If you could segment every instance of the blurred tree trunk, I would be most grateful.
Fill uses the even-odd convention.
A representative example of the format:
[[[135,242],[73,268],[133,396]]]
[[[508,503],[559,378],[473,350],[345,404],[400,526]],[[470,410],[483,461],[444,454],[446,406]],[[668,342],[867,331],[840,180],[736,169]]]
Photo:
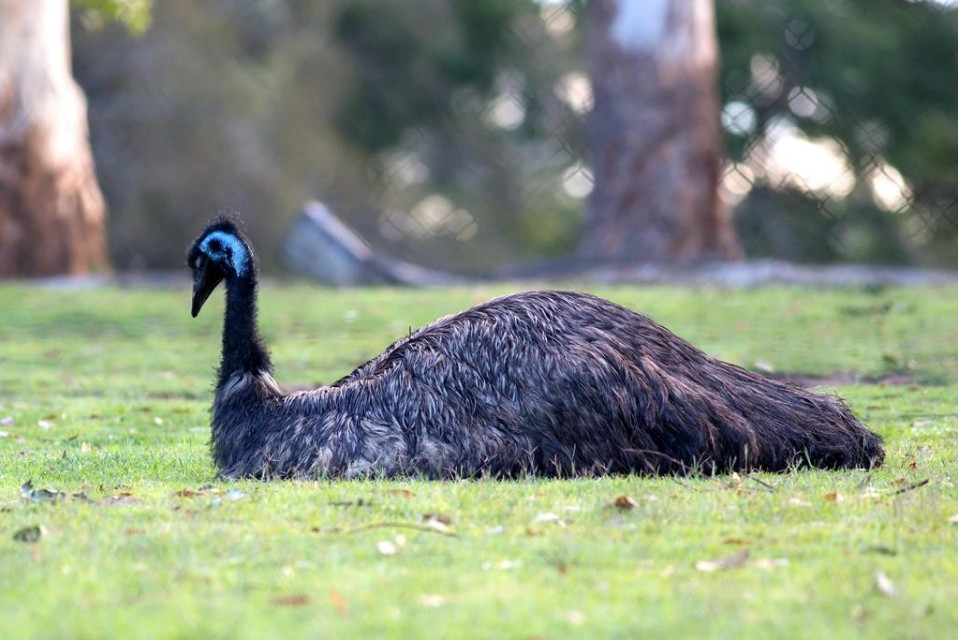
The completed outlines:
[[[85,99],[71,74],[68,0],[0,0],[0,277],[81,274],[107,267],[105,236],[105,205],[96,179],[88,137]]]
[[[719,123],[718,56],[712,0],[591,0],[588,10],[587,52],[595,99],[588,130],[595,187],[589,201],[582,251],[587,258],[653,262],[663,262],[701,258],[732,258],[740,254],[734,230],[717,194],[722,147]]]

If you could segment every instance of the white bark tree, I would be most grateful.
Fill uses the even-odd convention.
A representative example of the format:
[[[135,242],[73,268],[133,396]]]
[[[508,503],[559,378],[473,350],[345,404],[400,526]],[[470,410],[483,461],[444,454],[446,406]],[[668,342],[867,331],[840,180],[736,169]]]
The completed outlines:
[[[80,274],[106,269],[105,206],[96,178],[88,136],[85,98],[72,77],[71,66],[68,0],[0,0],[0,277]]]
[[[717,83],[719,61],[712,0],[590,0],[587,17],[587,52],[595,100],[588,129],[595,186],[589,202],[582,251],[587,258],[650,262],[681,261],[702,258],[731,258],[739,253],[735,232],[717,196],[722,151]]]

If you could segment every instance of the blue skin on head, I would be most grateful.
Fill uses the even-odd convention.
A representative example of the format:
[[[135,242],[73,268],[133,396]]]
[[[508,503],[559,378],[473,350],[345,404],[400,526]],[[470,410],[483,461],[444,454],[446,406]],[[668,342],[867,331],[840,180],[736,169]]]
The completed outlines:
[[[249,264],[249,255],[246,246],[234,235],[221,231],[214,231],[204,238],[199,248],[213,260],[227,263],[231,265],[238,276],[243,276],[247,272]],[[215,240],[219,243],[219,248],[211,248]]]

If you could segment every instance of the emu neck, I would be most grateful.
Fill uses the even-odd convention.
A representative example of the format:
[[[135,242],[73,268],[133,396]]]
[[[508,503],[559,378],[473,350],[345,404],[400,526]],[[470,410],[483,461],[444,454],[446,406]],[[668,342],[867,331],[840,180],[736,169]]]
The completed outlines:
[[[272,367],[268,354],[257,327],[256,283],[254,275],[240,277],[228,277],[226,281],[226,309],[224,322],[222,358],[219,374],[219,386],[223,386],[233,375],[272,373]]]

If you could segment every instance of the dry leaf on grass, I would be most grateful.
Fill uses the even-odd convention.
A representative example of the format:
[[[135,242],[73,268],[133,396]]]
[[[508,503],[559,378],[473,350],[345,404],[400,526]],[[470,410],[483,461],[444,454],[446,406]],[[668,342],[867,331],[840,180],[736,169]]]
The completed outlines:
[[[481,563],[481,570],[487,571],[494,568],[500,570],[508,570],[517,569],[522,567],[522,561],[502,560],[497,563],[493,563],[488,561]]]
[[[34,525],[19,529],[14,533],[13,538],[15,541],[27,543],[35,543],[48,534],[47,530],[41,525]]]
[[[141,504],[141,501],[135,498],[131,492],[120,492],[107,499],[108,504],[116,506],[129,506]]]
[[[420,602],[423,606],[432,607],[434,608],[443,606],[446,602],[445,596],[434,594],[424,594],[420,596]]]
[[[65,498],[65,493],[54,489],[34,489],[32,482],[28,480],[20,486],[21,497],[32,502],[53,502]]]
[[[755,567],[765,570],[771,570],[780,567],[788,566],[789,562],[787,558],[760,558],[754,561]]]
[[[840,503],[844,502],[844,496],[840,493],[838,491],[834,491],[824,495],[824,499],[831,502]]]
[[[564,618],[571,626],[578,627],[582,626],[587,620],[587,616],[583,612],[575,610],[570,610],[564,614]]]
[[[561,527],[566,527],[573,521],[561,517],[553,513],[542,513],[535,518],[534,523],[540,523],[551,522]]]
[[[310,600],[309,596],[305,594],[291,594],[289,595],[279,596],[270,600],[271,604],[279,606],[299,607],[309,604]]]
[[[625,495],[620,495],[613,501],[611,506],[623,510],[628,510],[633,509],[637,507],[637,503],[634,499],[629,496]]]
[[[451,521],[448,517],[442,514],[429,513],[422,516],[422,522],[431,529],[432,529],[440,533],[447,533],[451,531],[450,527]]]
[[[731,555],[714,560],[699,561],[695,563],[695,568],[700,571],[707,572],[712,572],[741,567],[748,559],[750,555],[750,551],[746,549]]]
[[[340,593],[334,590],[330,590],[329,593],[330,602],[333,607],[340,615],[348,615],[348,606],[346,601]]]
[[[883,595],[889,598],[897,598],[899,594],[894,584],[888,576],[883,571],[878,571],[875,575],[875,588]]]
[[[398,551],[397,545],[390,541],[385,540],[381,541],[377,544],[377,551],[382,555],[388,556],[395,555]]]

